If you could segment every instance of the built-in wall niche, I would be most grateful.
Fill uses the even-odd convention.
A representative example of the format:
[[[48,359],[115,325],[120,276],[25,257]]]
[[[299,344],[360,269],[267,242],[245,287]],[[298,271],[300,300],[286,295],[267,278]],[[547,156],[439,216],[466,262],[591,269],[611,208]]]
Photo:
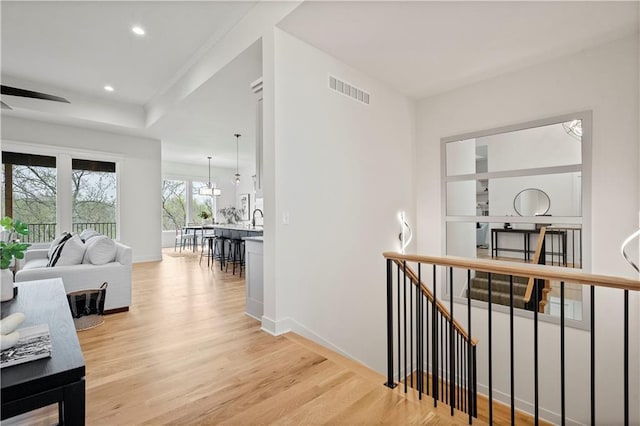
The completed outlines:
[[[448,255],[519,262],[531,262],[540,227],[548,229],[544,256],[547,264],[567,267],[584,268],[589,266],[588,250],[581,249],[589,246],[590,155],[591,113],[584,112],[450,137],[442,138],[442,182],[444,230],[443,249]],[[464,297],[471,291],[466,279],[463,275],[454,286],[455,296]],[[571,295],[575,302],[582,303],[582,296]],[[582,314],[575,314],[575,319],[582,319]]]

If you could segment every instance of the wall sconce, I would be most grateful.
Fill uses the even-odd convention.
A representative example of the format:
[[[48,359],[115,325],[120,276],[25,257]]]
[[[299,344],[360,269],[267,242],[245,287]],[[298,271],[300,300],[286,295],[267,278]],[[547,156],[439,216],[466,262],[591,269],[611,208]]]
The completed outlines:
[[[632,234],[622,243],[621,248],[621,253],[626,261],[638,272],[640,273],[640,269],[639,268],[630,258],[625,251],[626,246],[634,239],[639,236],[640,236],[640,229],[639,229]]]
[[[405,255],[405,249],[410,243],[412,239],[412,231],[406,220],[406,215],[404,211],[399,211],[398,218],[401,225],[401,231],[399,237],[401,248],[401,253]]]

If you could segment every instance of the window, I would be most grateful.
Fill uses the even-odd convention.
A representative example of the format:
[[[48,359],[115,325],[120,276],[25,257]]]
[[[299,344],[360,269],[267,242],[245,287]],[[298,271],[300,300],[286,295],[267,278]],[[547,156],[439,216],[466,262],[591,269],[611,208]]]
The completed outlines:
[[[164,180],[162,187],[162,222],[163,230],[173,230],[182,228],[186,223],[186,185],[184,181],[174,180]]]
[[[107,162],[72,159],[72,232],[80,232],[85,229],[90,228],[112,238],[116,238],[116,204],[117,192],[115,163]]]
[[[201,222],[205,219],[200,216],[204,212],[208,213],[209,219],[212,219],[216,210],[216,200],[215,196],[207,195],[200,195],[200,189],[208,186],[206,182],[192,181],[192,195],[191,221],[196,223]]]
[[[2,151],[3,201],[3,214],[20,220],[28,224],[30,234],[23,239],[29,243],[50,242],[62,231],[80,232],[86,228],[92,228],[112,238],[117,239],[117,180],[116,163],[89,159],[74,159],[70,153],[64,152],[49,156],[15,152],[22,147],[9,145],[12,151]],[[59,190],[58,184],[64,185],[64,190]],[[54,152],[49,147],[48,152]]]
[[[56,189],[57,179],[56,158],[52,157],[11,152],[2,152],[3,172],[3,215],[12,217],[29,225],[29,235],[24,238],[25,242],[45,242],[50,241],[54,238],[56,230]]]
[[[443,139],[442,195],[446,254],[471,258],[481,258],[519,262],[532,262],[541,227],[548,227],[540,263],[575,268],[584,268],[588,260],[589,232],[588,183],[589,175],[590,113],[581,113],[546,120]],[[453,295],[484,301],[488,299],[486,277],[478,272],[467,281],[466,273],[453,277]],[[522,306],[530,310],[544,306],[545,313],[557,316],[559,284],[551,282],[549,291],[539,297],[550,297],[545,304],[535,300]],[[580,286],[567,292],[568,318],[582,321],[584,300]],[[500,277],[493,277],[492,288],[495,297],[500,288],[509,288],[508,281],[505,286],[498,282]],[[516,280],[516,292],[527,287],[527,280]],[[506,298],[492,297],[493,302],[500,304],[508,300],[508,289]]]

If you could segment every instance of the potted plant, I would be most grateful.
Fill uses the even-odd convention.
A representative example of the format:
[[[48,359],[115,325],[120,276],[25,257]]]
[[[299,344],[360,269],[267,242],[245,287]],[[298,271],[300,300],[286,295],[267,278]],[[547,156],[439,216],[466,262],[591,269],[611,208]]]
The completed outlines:
[[[3,238],[0,242],[0,263],[1,277],[0,301],[10,300],[13,296],[13,274],[9,268],[13,259],[24,259],[24,253],[31,244],[21,243],[18,237],[20,235],[28,235],[28,225],[18,220],[14,220],[9,217],[4,217],[0,223],[5,232],[9,232],[6,236],[6,241],[3,233]]]
[[[219,210],[219,213],[224,217],[228,224],[234,224],[241,220],[242,216],[242,214],[240,210],[233,206],[228,206],[230,207],[226,207]]]
[[[199,216],[202,220],[203,225],[204,224],[208,224],[211,217],[211,215],[206,211],[204,210],[199,213],[198,214],[198,218]]]

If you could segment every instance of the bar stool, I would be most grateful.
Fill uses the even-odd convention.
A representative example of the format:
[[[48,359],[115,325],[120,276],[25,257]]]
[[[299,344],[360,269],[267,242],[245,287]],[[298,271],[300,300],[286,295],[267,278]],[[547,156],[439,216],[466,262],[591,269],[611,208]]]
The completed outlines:
[[[207,265],[209,266],[214,259],[214,244],[216,238],[214,234],[204,234],[202,237],[202,242],[201,253],[199,263],[201,264],[203,256],[207,256]],[[205,252],[205,246],[206,248],[206,255]]]
[[[242,237],[246,236],[246,233],[241,231],[236,230],[232,230],[230,238],[228,239],[229,249],[226,267],[225,271],[228,271],[229,264],[230,262],[233,266],[232,272],[235,276],[236,265],[239,267],[240,277],[242,277],[242,273],[244,266],[244,259],[245,243]]]
[[[220,263],[220,270],[222,271],[225,265],[225,261],[227,256],[228,250],[225,250],[227,244],[228,238],[225,233],[222,229],[214,229],[214,237],[212,241],[213,251],[212,257],[214,262],[213,261],[212,268],[217,259]]]

